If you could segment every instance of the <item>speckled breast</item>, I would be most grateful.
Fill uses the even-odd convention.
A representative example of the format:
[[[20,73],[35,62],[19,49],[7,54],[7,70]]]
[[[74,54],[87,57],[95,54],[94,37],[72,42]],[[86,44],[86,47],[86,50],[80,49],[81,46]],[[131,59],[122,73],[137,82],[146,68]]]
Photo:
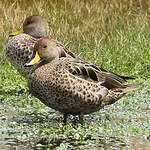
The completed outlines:
[[[70,114],[77,115],[81,113],[86,114],[91,113],[97,111],[101,108],[101,100],[97,97],[91,92],[89,92],[90,88],[86,84],[86,82],[84,87],[87,89],[81,89],[83,88],[79,87],[79,83],[77,84],[73,84],[69,77],[67,73],[65,73],[63,69],[57,70],[56,66],[54,67],[53,68],[51,64],[47,64],[45,65],[40,67],[36,69],[30,74],[29,75],[29,79],[28,83],[30,91],[30,93],[37,98],[46,105],[56,110],[61,112]],[[85,91],[85,96],[84,94]]]
[[[26,68],[25,69],[24,65],[31,57],[33,52],[34,46],[34,45],[36,42],[38,40],[29,35],[25,34],[21,34],[16,36],[15,36],[11,38],[8,42],[6,49],[6,53],[7,57],[11,63],[20,73],[22,75],[26,77],[27,77],[28,74],[32,67]]]

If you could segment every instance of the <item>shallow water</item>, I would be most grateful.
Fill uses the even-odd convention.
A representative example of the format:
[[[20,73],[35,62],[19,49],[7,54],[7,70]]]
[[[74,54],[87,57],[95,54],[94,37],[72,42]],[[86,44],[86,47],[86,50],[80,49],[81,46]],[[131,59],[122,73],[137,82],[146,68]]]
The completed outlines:
[[[98,150],[111,149],[116,150],[121,149],[126,150],[133,149],[145,150],[149,150],[150,144],[150,104],[149,102],[150,96],[144,88],[141,92],[136,92],[134,95],[132,94],[127,97],[125,97],[113,105],[106,107],[95,113],[85,116],[83,124],[79,124],[76,117],[70,116],[66,126],[63,125],[63,119],[61,114],[49,108],[42,104],[37,100],[31,97],[26,97],[26,92],[24,90],[25,96],[21,94],[16,96],[16,93],[13,98],[15,101],[11,103],[10,100],[11,97],[3,103],[0,104],[0,149],[6,150],[39,149],[79,149],[88,150],[93,149]],[[2,95],[1,99],[2,103],[7,97],[12,95],[7,95]]]
[[[92,146],[93,150],[117,149],[131,149],[135,150],[140,149],[145,150],[149,150],[150,146],[150,137],[147,137],[147,139],[140,138],[138,137],[132,136],[129,138],[129,142],[128,144],[120,138],[114,137],[107,137],[107,140],[100,136],[99,137],[99,142],[94,147],[94,143],[98,140],[90,136],[85,139],[81,142],[82,141],[72,138],[65,138],[61,137],[49,143],[46,139],[38,139],[27,140],[27,138],[20,140],[17,139],[16,134],[21,134],[14,128],[13,130],[13,125],[16,126],[18,122],[23,124],[25,128],[33,123],[39,122],[42,123],[49,121],[46,118],[42,119],[40,119],[44,117],[43,116],[39,116],[39,121],[36,117],[37,120],[35,122],[34,117],[36,116],[19,116],[18,118],[14,117],[11,117],[15,114],[20,115],[10,110],[10,114],[8,113],[1,114],[0,123],[1,121],[1,126],[0,130],[2,134],[4,137],[0,139],[0,149],[7,150],[18,150],[39,149],[48,149],[46,148],[54,149],[62,146],[59,145],[66,143],[64,144],[72,145],[72,147],[79,149],[85,149],[89,150],[92,149],[88,147]],[[103,118],[97,115],[92,115],[94,116],[86,116],[84,119],[84,123],[91,124],[93,125],[98,123],[98,121]],[[55,113],[51,113],[54,115],[51,119],[51,126],[55,125],[55,123],[59,124],[60,123],[61,125],[62,119],[62,115],[56,115]],[[115,125],[122,119],[118,117],[116,118],[112,118],[111,123]],[[134,119],[144,121],[148,119],[147,116],[141,116],[140,118],[136,118]],[[75,122],[76,118],[75,120],[71,115],[68,122]],[[150,113],[150,109],[148,108],[143,108],[142,110],[147,112],[148,114]],[[89,140],[91,144],[92,145],[87,145]]]

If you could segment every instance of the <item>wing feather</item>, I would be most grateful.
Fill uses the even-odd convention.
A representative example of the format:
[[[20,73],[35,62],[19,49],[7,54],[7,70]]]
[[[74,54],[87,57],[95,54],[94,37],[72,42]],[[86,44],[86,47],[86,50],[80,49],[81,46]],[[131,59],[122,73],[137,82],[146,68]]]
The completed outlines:
[[[112,88],[116,88],[121,87],[124,82],[129,79],[134,79],[136,78],[126,76],[122,76],[104,69],[101,67],[91,63],[89,63],[83,60],[83,59],[72,52],[65,46],[59,42],[55,40],[56,44],[60,49],[60,58],[63,57],[68,57],[76,59],[73,61],[72,62],[70,66],[72,68],[68,71],[73,74],[87,80],[97,82],[102,82],[104,87],[105,85],[106,87],[111,89]]]

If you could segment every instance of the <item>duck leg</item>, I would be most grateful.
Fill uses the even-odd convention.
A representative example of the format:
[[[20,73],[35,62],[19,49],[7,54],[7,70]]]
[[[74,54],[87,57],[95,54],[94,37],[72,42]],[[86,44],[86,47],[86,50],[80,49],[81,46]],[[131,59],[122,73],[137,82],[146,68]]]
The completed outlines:
[[[84,117],[83,113],[80,113],[79,116],[79,122],[82,123],[83,121],[83,115]]]
[[[66,126],[68,114],[66,113],[65,112],[63,116],[64,120],[63,121]]]

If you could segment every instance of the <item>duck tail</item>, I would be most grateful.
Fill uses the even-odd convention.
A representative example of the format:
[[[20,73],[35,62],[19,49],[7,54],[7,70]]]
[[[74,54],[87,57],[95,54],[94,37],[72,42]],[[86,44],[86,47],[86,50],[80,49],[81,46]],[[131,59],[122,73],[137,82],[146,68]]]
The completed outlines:
[[[132,91],[139,89],[140,87],[143,83],[142,81],[142,83],[134,84],[129,84],[125,85],[125,89],[124,87],[123,92],[125,94]]]

